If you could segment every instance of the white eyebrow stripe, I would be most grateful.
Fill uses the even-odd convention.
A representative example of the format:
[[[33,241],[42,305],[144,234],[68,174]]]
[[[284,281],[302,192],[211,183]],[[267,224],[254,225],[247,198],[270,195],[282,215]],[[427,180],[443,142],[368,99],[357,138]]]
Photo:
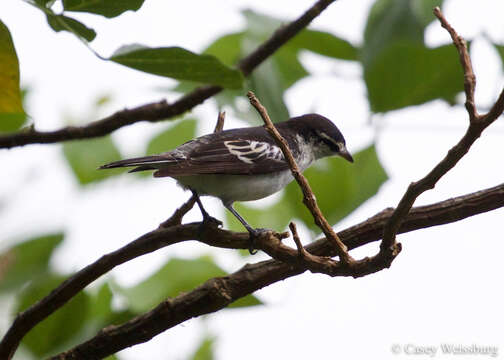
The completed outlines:
[[[333,143],[337,145],[340,143],[337,142],[332,138],[323,132],[319,132],[319,135],[327,140],[328,140]]]
[[[345,143],[336,141],[323,132],[318,132],[319,135],[325,139],[330,141],[332,143],[336,145],[337,145],[340,150],[346,149]]]

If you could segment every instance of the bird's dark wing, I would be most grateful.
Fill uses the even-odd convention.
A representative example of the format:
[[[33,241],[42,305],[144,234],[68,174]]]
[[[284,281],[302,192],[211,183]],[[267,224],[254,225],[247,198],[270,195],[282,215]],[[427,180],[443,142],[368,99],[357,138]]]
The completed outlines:
[[[273,143],[271,138],[263,127],[254,127],[250,128],[234,129],[203,136],[187,142],[171,151],[157,155],[123,160],[104,165],[100,168],[106,169],[110,168],[136,166],[130,172],[146,170],[156,170],[154,177],[175,176],[186,176],[202,174],[234,174],[238,175],[257,174],[265,174],[285,170],[289,168],[285,160],[281,149]],[[292,137],[286,137],[292,150],[297,153],[298,149]]]
[[[264,174],[288,169],[288,165],[285,161],[281,149],[267,141],[244,139],[238,139],[226,136],[221,137],[213,136],[206,141],[201,141],[195,140],[193,144],[187,142],[186,148],[192,147],[184,160],[170,163],[160,167],[154,174],[155,177],[172,176],[184,176],[202,174]]]

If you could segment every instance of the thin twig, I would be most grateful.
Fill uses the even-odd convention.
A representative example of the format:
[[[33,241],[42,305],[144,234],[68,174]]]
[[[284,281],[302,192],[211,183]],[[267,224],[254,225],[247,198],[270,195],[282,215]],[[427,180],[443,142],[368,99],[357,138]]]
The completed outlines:
[[[172,216],[159,225],[159,228],[166,228],[177,225],[181,225],[183,217],[191,210],[196,202],[196,196],[193,195],[180,207],[176,210]]]
[[[450,35],[455,46],[458,51],[461,65],[462,65],[464,76],[464,86],[466,97],[465,105],[469,115],[470,121],[472,122],[477,120],[479,116],[476,109],[474,97],[476,84],[476,78],[472,66],[472,62],[469,54],[466,41],[462,38],[448,22],[442,13],[440,7],[435,7],[433,11],[434,15],[439,19],[441,26],[447,30]]]
[[[264,121],[266,129],[281,149],[293,175],[302,190],[304,203],[311,213],[317,226],[322,230],[326,237],[332,241],[342,262],[347,265],[351,265],[354,260],[348,253],[346,247],[333,229],[323,215],[318,205],[315,197],[308,182],[299,169],[286,141],[274,126],[264,106],[262,105],[253,92],[249,91],[247,95],[251,103],[256,109]]]
[[[300,240],[299,236],[297,232],[297,228],[294,222],[290,222],[289,225],[293,238],[297,248],[299,257],[302,258],[305,256],[306,251],[303,246]]]
[[[339,264],[335,261],[329,257],[324,257],[313,255],[306,251],[301,242],[299,236],[297,232],[297,228],[294,222],[290,222],[289,227],[291,231],[294,241],[296,245],[297,249],[299,264],[302,268],[306,268],[313,272],[316,272],[328,274],[331,273],[331,269],[339,266]]]
[[[224,126],[225,116],[225,111],[221,111],[223,112],[219,112],[217,121],[216,125],[214,129],[214,133],[217,133],[222,131]]]
[[[9,148],[37,143],[53,143],[78,139],[85,139],[103,136],[109,134],[122,127],[142,121],[156,122],[171,119],[190,110],[221,91],[221,86],[202,86],[183,96],[173,103],[169,104],[164,100],[130,109],[121,110],[105,118],[95,121],[83,126],[71,126],[52,131],[38,131],[34,129],[27,129],[14,133],[0,136],[0,148]],[[237,67],[246,77],[260,64],[288,41],[296,35],[332,3],[337,0],[319,0],[301,16],[287,25],[281,27],[271,35],[271,37],[239,62]]]

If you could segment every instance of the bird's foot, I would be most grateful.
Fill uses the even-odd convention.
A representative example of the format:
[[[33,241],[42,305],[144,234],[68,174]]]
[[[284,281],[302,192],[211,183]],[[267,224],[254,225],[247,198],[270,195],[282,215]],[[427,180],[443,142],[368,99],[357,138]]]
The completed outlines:
[[[248,229],[249,233],[249,249],[248,249],[250,254],[253,255],[257,253],[257,251],[255,248],[255,244],[256,240],[262,236],[267,233],[269,233],[273,230],[261,228],[257,228],[255,229]]]
[[[203,220],[200,224],[198,230],[198,234],[200,239],[201,239],[207,229],[213,228],[217,228],[223,225],[222,221],[219,220],[209,215],[205,216],[204,216]]]
[[[215,227],[219,227],[223,225],[223,222],[209,215],[203,219],[202,225],[205,226]]]

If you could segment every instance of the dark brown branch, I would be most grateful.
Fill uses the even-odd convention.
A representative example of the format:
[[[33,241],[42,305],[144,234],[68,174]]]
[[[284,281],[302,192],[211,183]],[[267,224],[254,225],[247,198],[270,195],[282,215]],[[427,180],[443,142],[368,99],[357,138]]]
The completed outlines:
[[[274,260],[269,260],[246,266],[234,273],[224,277],[211,279],[192,291],[164,301],[151,311],[135,318],[124,324],[105,328],[90,340],[66,352],[54,357],[54,359],[78,359],[101,358],[133,345],[147,341],[158,334],[191,318],[220,310],[236,300],[266,286],[303,272],[306,268]],[[495,187],[430,205],[413,208],[399,229],[400,233],[458,221],[477,214],[504,207],[504,184]],[[384,227],[394,210],[387,209],[367,220],[340,232],[339,235],[350,250],[380,239]],[[215,246],[248,248],[247,235],[214,229],[209,244]],[[324,239],[308,245],[305,251],[317,256],[335,256],[333,245]],[[151,236],[150,243],[167,242],[167,233],[158,232]],[[223,241],[217,244],[211,242],[221,236],[226,236],[228,241]],[[197,224],[190,224],[181,227],[191,227],[187,231],[197,231]],[[294,258],[298,259],[298,252],[292,249]],[[80,291],[85,285],[78,283]],[[123,256],[123,262],[128,261]]]
[[[6,359],[14,352],[22,338],[37,324],[57,310],[78,293],[95,280],[117,266],[138,257],[167,246],[192,239],[198,239],[199,223],[194,223],[155,230],[142,236],[124,247],[103,256],[95,262],[82,269],[64,282],[46,297],[18,315],[0,343],[0,359]],[[504,184],[492,188],[462,196],[427,206],[413,208],[399,229],[399,233],[455,222],[471,216],[504,207]],[[340,237],[350,250],[380,239],[385,224],[391,216],[392,209],[387,209],[367,220],[338,233]],[[232,249],[248,249],[248,233],[238,233],[212,228],[205,235],[204,242],[211,246]],[[333,245],[323,239],[307,245],[306,250],[312,254],[319,256],[335,256]],[[265,262],[264,272],[273,271],[278,264],[273,267],[269,266],[270,262]],[[253,282],[261,280],[257,277]],[[294,256],[298,257],[295,251]]]
[[[284,156],[288,163],[293,176],[298,183],[303,193],[303,202],[310,212],[316,225],[320,228],[327,238],[333,242],[338,255],[340,259],[344,264],[348,265],[354,262],[352,258],[348,253],[346,247],[323,215],[318,205],[315,197],[308,182],[299,169],[286,141],[277,130],[270,119],[266,109],[257,98],[253,92],[249,91],[247,95],[251,103],[256,109],[264,121],[266,129],[281,149]]]
[[[37,131],[33,127],[16,133],[0,136],[0,148],[9,148],[37,143],[53,143],[71,140],[92,138],[107,135],[122,127],[142,121],[156,122],[168,119],[184,113],[209,98],[220,92],[223,88],[216,86],[203,86],[182,97],[172,104],[162,101],[145,105],[131,109],[126,109],[115,113],[110,116],[83,126],[72,126],[53,131]],[[303,29],[335,0],[319,0],[298,19],[280,28],[266,41],[250,54],[241,60],[237,67],[247,77],[256,67],[297,34]]]
[[[464,136],[448,153],[425,177],[418,181],[411,183],[388,222],[384,229],[383,240],[380,249],[380,256],[391,261],[395,258],[399,244],[396,243],[396,234],[400,227],[403,220],[409,212],[415,201],[423,192],[434,188],[439,179],[455,166],[458,162],[469,150],[472,145],[480,136],[484,129],[499,117],[504,107],[504,97],[503,93],[487,115],[483,116],[478,115],[474,103],[474,93],[476,81],[472,68],[471,60],[469,56],[465,42],[448,23],[437,6],[433,12],[440,21],[442,26],[447,29],[460,55],[460,59],[464,74],[464,79],[466,98],[466,106],[470,120],[469,126]]]

